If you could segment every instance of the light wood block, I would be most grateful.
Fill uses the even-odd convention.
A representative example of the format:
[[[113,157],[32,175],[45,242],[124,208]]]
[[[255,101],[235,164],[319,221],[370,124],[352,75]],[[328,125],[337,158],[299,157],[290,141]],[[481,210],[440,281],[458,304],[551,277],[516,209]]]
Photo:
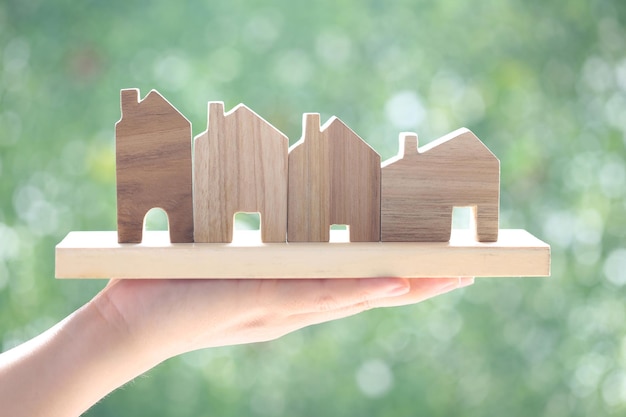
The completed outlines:
[[[483,242],[495,242],[498,238],[499,216],[500,162],[493,154],[469,129],[459,129],[419,149],[417,135],[413,133],[405,133],[400,135],[400,151],[398,156],[385,162],[382,167],[381,224],[382,241],[427,241],[444,242],[450,240],[453,207],[472,206],[477,240]]]
[[[207,130],[195,138],[194,181],[194,210],[195,242],[210,242],[225,243],[232,242],[234,215],[238,212],[260,212],[262,236],[263,242],[285,242],[287,222],[287,172],[288,138],[251,110],[242,104],[225,114],[223,102],[211,102],[208,106],[208,125]]]
[[[168,215],[170,234],[172,242],[193,242],[193,216],[191,138],[191,123],[157,91],[152,90],[143,100],[139,101],[139,89],[126,89],[121,91],[121,104],[122,116],[116,125],[117,222],[120,242],[127,243],[141,242],[145,215],[151,208],[162,208]]]
[[[258,233],[251,238],[228,244],[169,243],[166,232],[147,232],[143,244],[118,244],[116,232],[71,232],[56,248],[56,278],[324,278],[373,277],[395,276],[399,277],[514,276],[548,276],[550,272],[550,246],[523,230],[508,230],[500,230],[498,242],[489,243],[476,242],[469,230],[453,230],[450,242],[429,242],[293,243],[261,243]]]
[[[310,113],[303,116],[303,138],[291,148],[289,154],[289,167],[288,242],[328,242],[330,226],[334,224],[349,224],[350,242],[376,242],[380,240],[380,156],[365,142],[339,119],[333,116],[324,126],[320,127],[320,114]]]

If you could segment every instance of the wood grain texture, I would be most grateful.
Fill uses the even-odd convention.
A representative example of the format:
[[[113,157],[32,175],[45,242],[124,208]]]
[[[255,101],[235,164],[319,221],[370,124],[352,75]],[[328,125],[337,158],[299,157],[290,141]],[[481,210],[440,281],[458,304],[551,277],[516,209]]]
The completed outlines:
[[[523,230],[500,230],[499,241],[492,243],[477,243],[469,230],[454,230],[450,242],[274,243],[248,242],[244,239],[236,244],[169,243],[165,232],[147,232],[143,244],[118,244],[116,232],[71,232],[56,248],[56,278],[72,278],[305,278],[396,277],[517,276],[548,276],[550,272],[550,246]]]
[[[120,243],[141,242],[145,215],[151,209],[157,207],[167,212],[171,241],[175,243],[184,242],[193,242],[193,221],[191,123],[163,97],[153,89],[143,100],[139,101],[139,89],[126,89],[121,91],[121,104],[122,116],[116,125],[117,218]]]
[[[476,239],[481,242],[493,242],[498,240],[499,216],[500,162],[479,139],[469,129],[459,129],[419,149],[417,135],[412,133],[400,134],[400,151],[398,156],[383,163],[381,187],[381,240],[387,242],[400,241],[444,242],[450,240],[453,207],[469,206],[473,208]]]
[[[311,113],[303,116],[303,138],[291,148],[289,154],[289,175],[288,242],[328,242],[330,225],[335,224],[349,224],[351,242],[376,242],[380,240],[380,156],[355,133],[346,126],[340,119],[333,117],[320,129],[320,114]]]
[[[264,242],[285,242],[287,222],[287,172],[288,138],[283,134],[247,107],[241,104],[226,114],[224,112],[224,104],[220,102],[210,102],[208,108],[208,125],[207,130],[195,138],[194,193],[194,210],[195,242],[227,243],[232,241],[234,216],[238,212],[260,212],[262,237]]]

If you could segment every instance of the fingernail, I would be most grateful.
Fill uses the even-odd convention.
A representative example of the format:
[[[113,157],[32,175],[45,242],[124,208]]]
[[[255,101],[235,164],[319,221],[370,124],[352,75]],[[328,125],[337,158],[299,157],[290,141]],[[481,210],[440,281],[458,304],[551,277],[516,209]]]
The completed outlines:
[[[473,277],[462,277],[459,279],[459,283],[458,288],[466,287],[471,285],[474,284],[475,280],[475,278]]]
[[[459,277],[455,278],[448,278],[442,279],[441,289],[439,290],[443,293],[444,292],[452,291],[452,290],[468,286],[474,283],[474,277]]]

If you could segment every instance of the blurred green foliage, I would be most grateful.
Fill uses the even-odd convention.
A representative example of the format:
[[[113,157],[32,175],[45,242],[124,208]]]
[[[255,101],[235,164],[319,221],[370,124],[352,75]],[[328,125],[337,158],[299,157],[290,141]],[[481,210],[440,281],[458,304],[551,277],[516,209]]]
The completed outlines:
[[[192,121],[195,135],[206,127],[206,102],[223,99],[228,109],[242,101],[295,140],[300,137],[302,112],[321,112],[323,120],[336,114],[387,158],[396,153],[399,131],[418,131],[423,144],[461,126],[470,128],[499,156],[502,166],[502,228],[525,228],[553,245],[553,276],[549,279],[482,279],[472,287],[415,306],[369,312],[350,319],[309,328],[271,343],[201,351],[170,360],[101,401],[86,416],[239,416],[312,415],[351,416],[551,416],[624,415],[626,411],[626,314],[624,301],[626,278],[626,3],[618,0],[571,0],[567,1],[509,0],[470,2],[412,0],[320,1],[83,1],[4,0],[0,5],[0,335],[3,351],[37,334],[91,298],[105,282],[53,280],[54,246],[70,230],[115,230],[114,124],[119,118],[119,89],[139,86],[142,96],[155,87]]]

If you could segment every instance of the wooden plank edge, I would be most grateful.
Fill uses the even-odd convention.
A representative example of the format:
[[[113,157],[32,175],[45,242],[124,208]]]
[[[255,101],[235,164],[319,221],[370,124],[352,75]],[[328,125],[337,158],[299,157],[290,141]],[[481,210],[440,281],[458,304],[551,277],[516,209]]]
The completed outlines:
[[[413,277],[445,277],[464,276],[487,277],[537,277],[550,275],[550,246],[522,229],[502,229],[497,243],[476,243],[468,230],[453,231],[451,242],[433,243],[418,242],[326,243],[274,243],[268,244],[247,240],[231,244],[168,243],[166,232],[147,232],[142,244],[117,244],[117,232],[71,232],[56,247],[55,277],[60,278],[264,278],[338,278],[392,276]]]

